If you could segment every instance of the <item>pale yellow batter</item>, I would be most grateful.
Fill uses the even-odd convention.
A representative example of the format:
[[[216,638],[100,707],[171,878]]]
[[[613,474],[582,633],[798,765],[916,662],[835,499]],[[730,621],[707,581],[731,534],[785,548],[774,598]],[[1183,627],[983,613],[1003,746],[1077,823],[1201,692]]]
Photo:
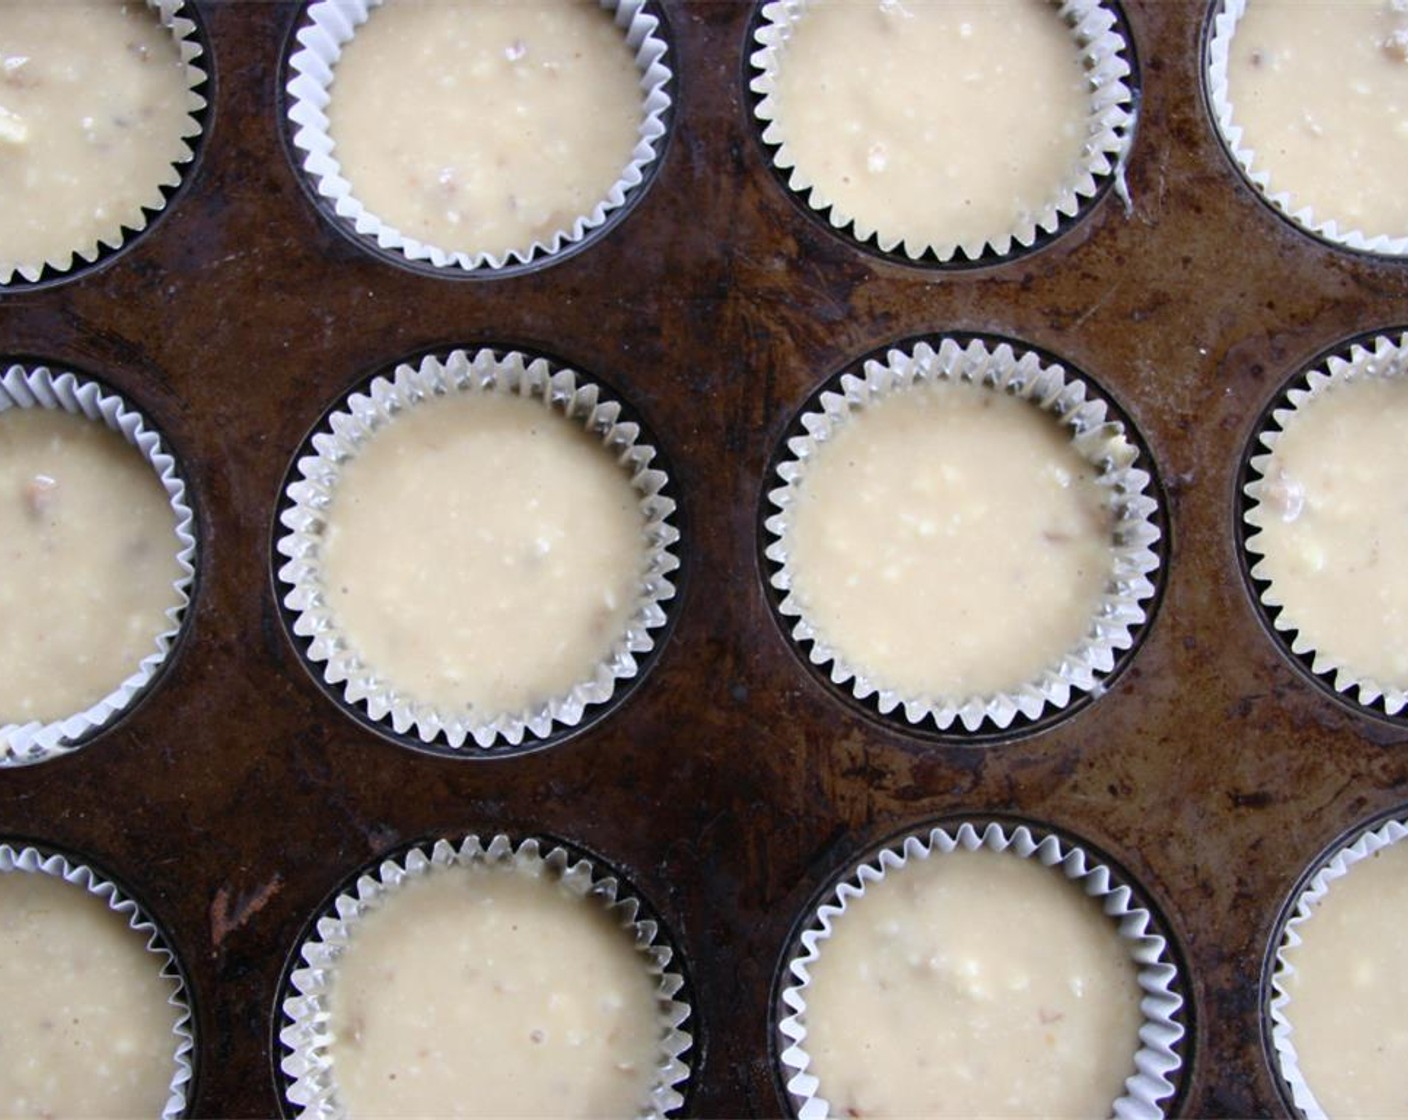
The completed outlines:
[[[526,253],[536,241],[547,243],[601,203],[630,162],[643,113],[640,75],[626,41],[608,13],[592,0],[391,0],[373,10],[337,61],[327,113],[336,156],[356,198],[373,214],[403,234],[445,250],[502,255],[514,249]]]
[[[1058,871],[1004,852],[959,850],[909,862],[849,902],[829,939],[821,941],[805,995],[805,1048],[832,1116],[899,1117],[1106,1117],[1124,1091],[1124,1080],[1134,1075],[1142,1019],[1137,971],[1126,943],[1098,905]]]
[[[645,520],[629,477],[597,439],[538,400],[494,392],[468,392],[426,402],[402,414],[380,431],[345,466],[333,494],[323,547],[323,578],[330,610],[352,648],[375,673],[416,700],[485,721],[541,704],[588,680],[622,634],[635,607],[646,563]]]
[[[1249,544],[1265,558],[1253,570],[1271,583],[1269,599],[1284,606],[1281,621],[1299,631],[1304,641],[1360,679],[1370,678],[1382,687],[1408,689],[1408,570],[1402,559],[1408,552],[1408,467],[1402,452],[1408,445],[1408,377],[1360,378],[1336,384],[1291,414],[1267,462],[1260,503],[1248,518],[1262,529]]]
[[[0,1052],[0,1115],[11,1118],[151,1118],[162,1114],[176,1070],[178,1011],[167,1002],[176,992],[175,982],[161,978],[162,959],[145,949],[146,937],[128,927],[126,919],[81,887],[43,873],[0,873]]]
[[[1240,148],[1254,152],[1252,170],[1268,173],[1270,191],[1290,194],[1292,211],[1309,205],[1318,221],[1334,220],[1341,231],[1356,230],[1368,236],[1408,237],[1408,194],[1402,187],[1408,176],[1408,5],[1387,0],[1249,0],[1229,51],[1228,92],[1234,123],[1243,130]]]
[[[1327,895],[1315,906],[1310,917],[1295,927],[1303,943],[1282,953],[1292,971],[1283,976],[1282,986],[1290,998],[1282,1011],[1292,1028],[1292,1040],[1303,1077],[1326,1114],[1332,1118],[1408,1116],[1408,1084],[1403,1075],[1408,1063],[1408,1029],[1402,1010],[1408,1003],[1408,972],[1403,963],[1403,921],[1408,912],[1408,844],[1397,842],[1352,865],[1345,876],[1330,881]]]
[[[597,901],[572,893],[549,876],[515,869],[456,866],[409,880],[354,926],[348,947],[337,963],[329,995],[332,1066],[337,1098],[352,1117],[593,1117],[638,1115],[646,1106],[660,1060],[662,1029],[652,977],[630,934]]]
[[[173,165],[188,155],[183,136],[193,130],[187,102],[190,79],[171,32],[162,27],[154,11],[139,0],[0,0],[0,276],[23,265],[35,269],[50,261],[66,266],[72,253],[93,249],[100,238],[115,238],[123,225],[142,226],[141,207],[161,205],[160,187],[178,181]]]
[[[175,586],[183,575],[177,559],[181,548],[168,495],[150,464],[131,445],[101,423],[58,410],[12,408],[0,413],[0,614],[0,724],[56,721],[94,706],[137,670],[143,658],[158,652],[157,637],[172,627],[166,612],[182,602]]]
[[[1032,404],[986,388],[942,380],[895,392],[850,417],[830,439],[818,445],[799,484],[786,544],[794,597],[821,639],[874,683],[912,697],[940,697],[952,701],[1013,691],[1057,663],[1078,645],[1092,625],[1102,592],[1113,571],[1111,518],[1089,464],[1079,457],[1055,419]]]
[[[783,144],[797,167],[844,214],[879,233],[881,241],[973,247],[1013,233],[1020,219],[1054,203],[1080,167],[1090,108],[1087,82],[1077,42],[1053,4],[1038,0],[810,0],[780,54],[769,139]]]

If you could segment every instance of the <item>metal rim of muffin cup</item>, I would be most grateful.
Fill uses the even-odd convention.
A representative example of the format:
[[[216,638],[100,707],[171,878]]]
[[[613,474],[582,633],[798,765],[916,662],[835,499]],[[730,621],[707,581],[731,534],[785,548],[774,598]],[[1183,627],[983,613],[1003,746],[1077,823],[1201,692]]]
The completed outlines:
[[[191,494],[179,465],[162,436],[138,409],[94,378],[65,371],[56,373],[44,364],[8,363],[0,367],[0,415],[12,408],[34,408],[62,411],[81,416],[112,430],[148,462],[168,497],[174,518],[175,556],[182,573],[175,586],[179,601],[165,612],[169,627],[153,636],[153,648],[114,689],[84,710],[50,722],[0,723],[0,769],[40,763],[86,746],[128,714],[156,688],[189,627],[198,556],[198,535]]]
[[[1334,218],[1317,218],[1310,206],[1297,204],[1291,194],[1272,185],[1270,172],[1257,164],[1255,151],[1241,146],[1242,130],[1235,122],[1235,108],[1228,98],[1228,75],[1229,55],[1238,24],[1245,13],[1247,0],[1214,0],[1203,28],[1202,75],[1203,97],[1220,146],[1240,176],[1260,201],[1291,226],[1320,242],[1338,249],[1389,259],[1400,259],[1408,255],[1408,236],[1395,237],[1385,234],[1370,237],[1355,229],[1342,229]]]
[[[335,401],[301,444],[286,473],[273,527],[272,574],[284,628],[313,681],[347,716],[395,744],[442,757],[473,759],[516,757],[565,742],[595,726],[628,699],[653,668],[674,629],[685,573],[680,550],[682,515],[668,463],[644,420],[600,379],[529,348],[434,349],[387,366]],[[593,678],[531,710],[500,715],[485,723],[452,718],[403,694],[363,662],[342,638],[320,588],[318,546],[341,463],[409,406],[458,392],[503,392],[543,402],[554,414],[581,424],[621,466],[640,499],[648,557],[637,606],[606,660],[596,667]]]
[[[1101,697],[1129,666],[1151,628],[1162,599],[1170,532],[1163,493],[1151,452],[1130,416],[1088,375],[1035,346],[996,335],[950,332],[906,339],[878,348],[827,379],[800,407],[777,442],[765,473],[758,518],[760,572],[773,617],[798,660],[829,692],[860,713],[906,735],[956,746],[986,747],[1034,735],[1070,718]],[[1113,571],[1088,634],[1061,662],[1011,693],[953,699],[908,697],[873,682],[817,634],[791,596],[784,535],[794,489],[813,446],[873,400],[930,380],[962,380],[1029,400],[1070,433],[1077,452],[1097,469],[1096,482],[1111,491]],[[1126,451],[1121,463],[1090,453],[1117,437]]]
[[[808,966],[818,958],[836,920],[868,886],[915,859],[937,858],[958,848],[1013,852],[1018,858],[1035,858],[1100,902],[1103,911],[1131,946],[1131,957],[1137,962],[1143,1019],[1132,1060],[1135,1071],[1125,1082],[1125,1094],[1111,1106],[1113,1115],[1124,1120],[1151,1120],[1177,1112],[1187,1082],[1183,1072],[1191,1060],[1193,1012],[1182,955],[1158,909],[1128,873],[1101,850],[1063,830],[1006,815],[962,815],[938,819],[903,829],[870,848],[860,859],[851,861],[812,895],[793,924],[774,974],[769,1035],[771,1066],[779,1098],[797,1120],[821,1120],[831,1113],[805,1048],[805,990],[811,981]]]
[[[625,35],[641,76],[643,111],[636,147],[621,176],[591,213],[577,217],[571,229],[556,232],[548,245],[538,240],[527,250],[513,249],[500,257],[484,252],[451,251],[417,240],[371,213],[355,195],[336,158],[325,111],[341,49],[382,0],[302,0],[291,21],[281,74],[279,108],[285,145],[297,179],[315,209],[329,225],[358,248],[382,260],[420,274],[449,279],[492,279],[539,271],[590,248],[628,217],[653,185],[673,131],[677,79],[671,64],[667,21],[659,0],[599,0]]]
[[[74,858],[49,846],[4,837],[0,842],[0,874],[41,874],[60,879],[102,900],[110,910],[126,919],[128,928],[145,937],[145,949],[161,962],[157,977],[172,982],[173,988],[167,1003],[181,1012],[174,1027],[173,1073],[161,1120],[178,1120],[185,1115],[193,1095],[197,1066],[193,1001],[186,974],[168,939],[145,906],[136,901],[131,892],[89,861]]]
[[[1321,352],[1284,382],[1258,417],[1242,453],[1234,507],[1239,561],[1244,583],[1260,623],[1284,658],[1315,686],[1347,710],[1401,728],[1408,725],[1408,690],[1380,684],[1369,677],[1361,677],[1337,658],[1310,645],[1299,632],[1282,604],[1274,602],[1273,584],[1257,571],[1263,557],[1255,542],[1261,530],[1248,516],[1260,507],[1264,471],[1286,419],[1330,386],[1360,377],[1408,377],[1408,333],[1387,328],[1362,334]]]
[[[40,266],[16,266],[8,272],[0,266],[0,295],[51,287],[88,275],[104,267],[148,235],[188,188],[202,153],[213,102],[215,81],[208,36],[196,0],[143,0],[174,36],[187,72],[187,130],[182,136],[185,153],[169,167],[162,181],[151,188],[150,201],[141,204],[136,214],[118,222],[112,230],[102,235],[91,245],[74,248],[67,263],[47,261]]]
[[[334,890],[309,919],[287,957],[279,984],[274,1019],[274,1080],[282,1115],[341,1120],[346,1111],[337,1100],[326,999],[332,976],[359,919],[408,879],[426,875],[438,868],[462,865],[541,868],[579,897],[594,900],[630,934],[651,975],[658,978],[655,995],[661,1023],[660,1058],[648,1105],[638,1116],[649,1119],[680,1114],[692,1098],[699,1051],[693,993],[684,959],[662,918],[630,881],[600,856],[578,845],[539,832],[516,839],[498,831],[485,840],[478,834],[408,843],[366,864]]]
[[[1326,1115],[1301,1071],[1290,1024],[1283,1013],[1291,998],[1283,985],[1284,978],[1295,969],[1284,955],[1302,942],[1295,928],[1313,918],[1317,904],[1325,898],[1332,883],[1350,872],[1354,864],[1408,837],[1408,808],[1399,805],[1345,831],[1315,857],[1298,878],[1277,915],[1262,964],[1260,984],[1262,1043],[1275,1088],[1289,1114],[1312,1120],[1325,1120]]]
[[[1091,109],[1082,165],[1058,191],[1058,196],[1041,215],[1018,216],[1023,224],[1007,236],[1005,247],[989,239],[975,255],[959,246],[908,245],[901,237],[890,238],[843,213],[791,163],[782,143],[771,132],[771,66],[809,0],[756,0],[747,35],[744,68],[745,105],[751,129],[763,149],[769,169],[789,199],[810,218],[855,247],[890,262],[935,271],[966,271],[1004,264],[1030,256],[1059,241],[1079,225],[1112,190],[1129,205],[1124,172],[1134,144],[1140,112],[1141,76],[1131,30],[1119,0],[1060,0],[1059,15],[1075,35],[1087,73],[1091,75]]]

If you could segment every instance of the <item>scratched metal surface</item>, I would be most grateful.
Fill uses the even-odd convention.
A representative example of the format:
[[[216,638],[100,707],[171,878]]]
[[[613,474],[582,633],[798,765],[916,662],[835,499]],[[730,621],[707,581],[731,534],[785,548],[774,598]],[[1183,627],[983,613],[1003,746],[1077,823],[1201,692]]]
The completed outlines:
[[[217,80],[205,151],[188,187],[149,237],[88,275],[47,289],[0,294],[0,353],[33,355],[100,376],[139,404],[169,438],[193,487],[204,544],[190,629],[160,687],[126,719],[72,757],[0,775],[0,834],[36,839],[99,862],[133,887],[165,928],[193,978],[199,1039],[194,1115],[265,1116],[277,1110],[271,1023],[281,966],[306,916],[354,868],[407,840],[470,830],[548,831],[611,859],[661,911],[683,949],[697,989],[694,1115],[775,1115],[783,1105],[768,1059],[769,984],[795,913],[823,881],[893,830],[940,815],[1011,813],[1075,833],[1112,855],[1160,907],[1186,969],[1193,1031],[1179,1108],[1189,1115],[1236,1116],[1282,1112],[1259,1034],[1258,975],[1278,907],[1307,862],[1342,831],[1404,799],[1405,733],[1329,698],[1268,638],[1240,574],[1233,511],[1240,457],[1256,418],[1286,377],[1322,350],[1362,331],[1408,323],[1406,266],[1331,250],[1294,231],[1248,191],[1219,146],[1203,106],[1198,63],[1206,6],[1193,0],[1126,0],[1143,79],[1142,116],[1129,173],[1130,208],[1108,195],[1075,231],[1029,259],[943,275],[878,260],[829,235],[781,190],[749,125],[743,77],[749,5],[721,0],[665,0],[679,92],[676,126],[656,182],[637,210],[598,245],[550,268],[490,282],[449,282],[411,273],[361,252],[320,218],[287,159],[279,116],[281,54],[295,9],[276,2],[202,3]],[[683,509],[688,569],[676,629],[650,677],[611,718],[551,749],[485,764],[429,757],[390,744],[341,715],[307,676],[282,628],[270,579],[271,522],[289,457],[326,406],[367,373],[423,347],[484,343],[539,347],[606,378],[643,414],[671,459]],[[1102,384],[1143,430],[1167,492],[1170,539],[1166,593],[1141,651],[1108,693],[1053,729],[984,750],[911,738],[841,702],[801,666],[769,611],[755,540],[764,466],[796,409],[826,376],[886,341],[942,329],[1008,334],[1063,356]]]

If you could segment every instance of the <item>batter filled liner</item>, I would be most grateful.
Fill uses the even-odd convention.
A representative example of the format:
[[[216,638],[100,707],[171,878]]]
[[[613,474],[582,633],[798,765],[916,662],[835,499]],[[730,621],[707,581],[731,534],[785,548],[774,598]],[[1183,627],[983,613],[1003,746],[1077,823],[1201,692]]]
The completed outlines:
[[[878,886],[902,885],[910,873],[956,852],[1032,861],[1063,885],[1087,895],[1104,913],[1136,969],[1142,1022],[1128,1040],[1129,1073],[1109,1106],[1116,1117],[1156,1118],[1164,1115],[1164,1105],[1172,1097],[1181,1062],[1177,1049],[1184,1033],[1177,975],[1166,941],[1153,926],[1151,915],[1105,866],[1078,847],[1025,826],[962,824],[954,828],[932,828],[889,843],[827,890],[785,954],[778,1030],[782,1073],[794,1112],[803,1120],[846,1114],[847,1102],[828,1094],[823,1062],[809,1050],[813,1039],[808,1020],[818,981],[818,969],[855,912],[864,914],[867,894]],[[944,987],[944,995],[957,999],[998,972],[958,968]],[[875,1061],[904,1064],[906,1058],[877,1041]],[[962,1058],[935,1046],[929,1054],[937,1066],[960,1063]],[[901,939],[909,935],[889,920],[881,935]],[[1048,1100],[1028,1114],[1049,1114],[1054,1105]],[[1001,1106],[988,1102],[984,1114],[1002,1115]],[[998,1045],[1006,1052],[1019,1041],[1008,1037]],[[864,1023],[852,1020],[851,1031],[864,1036]],[[993,1089],[1006,1084],[1000,1075],[993,1079]],[[1005,962],[986,962],[1001,971]],[[933,961],[920,960],[920,965],[929,970]],[[883,978],[872,970],[871,980]],[[927,1021],[919,1030],[933,1029]],[[877,1114],[888,1114],[882,1104]],[[911,1039],[897,1044],[907,1048]]]
[[[43,1115],[176,1118],[184,1114],[194,1055],[191,1013],[175,962],[151,922],[133,902],[91,869],[59,855],[0,843],[0,942],[4,945],[3,976],[8,1057],[0,1071],[0,1109],[7,1115]]]
[[[1408,342],[1381,336],[1331,357],[1306,375],[1302,387],[1290,388],[1254,440],[1263,449],[1252,456],[1244,511],[1251,576],[1265,585],[1258,595],[1282,641],[1337,691],[1396,716],[1408,705],[1408,647],[1402,642],[1402,620],[1408,617],[1408,589],[1397,562],[1403,493],[1399,454],[1408,424]]]
[[[1399,189],[1405,165],[1404,139],[1408,134],[1408,15],[1389,0],[1350,0],[1335,4],[1272,0],[1225,0],[1214,16],[1207,57],[1208,93],[1214,120],[1233,158],[1254,188],[1295,224],[1317,236],[1352,249],[1398,256],[1408,252],[1408,214]]]
[[[1266,994],[1271,1024],[1271,1040],[1278,1071],[1296,1107],[1310,1120],[1323,1120],[1328,1115],[1351,1116],[1392,1115],[1401,1109],[1403,1057],[1401,948],[1396,935],[1402,928],[1389,917],[1408,899],[1408,847],[1401,843],[1408,831],[1400,821],[1392,820],[1363,832],[1322,862],[1294,901],[1283,928],[1278,931],[1273,971]]]
[[[643,914],[640,904],[616,878],[560,847],[531,838],[517,844],[501,834],[484,843],[473,835],[457,845],[443,839],[428,847],[418,847],[358,878],[355,888],[336,896],[330,916],[322,917],[300,949],[283,1004],[285,1023],[279,1038],[288,1049],[281,1066],[290,1080],[286,1097],[300,1112],[330,1120],[348,1115],[349,1104],[340,1093],[337,1072],[338,1046],[336,1010],[339,968],[354,954],[362,928],[370,929],[379,909],[399,904],[398,893],[449,873],[476,876],[522,876],[560,896],[552,908],[591,907],[606,922],[601,928],[620,937],[648,979],[646,995],[653,1021],[651,1054],[641,1097],[627,1113],[648,1118],[668,1115],[683,1103],[682,1090],[690,1072],[684,1059],[693,1041],[683,1028],[691,1013],[683,993],[683,977],[672,964],[674,952],[656,921]],[[552,1114],[573,1114],[591,1107],[590,1101],[571,1095],[569,1108],[559,1099]],[[515,951],[524,963],[551,946],[534,938]],[[547,1054],[555,1052],[545,1036],[540,1044],[529,1038],[522,1045]],[[512,925],[515,919],[502,915],[485,922]],[[521,1006],[526,989],[513,993],[511,1001]],[[491,972],[512,962],[484,963]],[[442,983],[456,982],[447,973]],[[449,963],[438,959],[431,967]]]
[[[639,442],[640,427],[621,418],[621,408],[574,372],[516,352],[481,350],[471,355],[461,350],[398,366],[392,378],[379,377],[332,414],[297,466],[281,521],[288,531],[276,548],[288,561],[280,570],[295,635],[309,639],[306,655],[329,685],[399,734],[414,733],[424,744],[440,739],[455,751],[472,738],[482,748],[549,736],[555,725],[572,727],[583,719],[587,706],[608,701],[621,681],[639,674],[638,656],[655,648],[654,631],[665,624],[664,604],[674,596],[674,501],[662,493],[668,482],[652,448]],[[540,494],[535,517],[557,510],[548,531],[531,534],[510,550],[490,542],[482,578],[471,578],[465,593],[484,597],[478,621],[451,602],[437,618],[435,561],[407,581],[372,570],[371,607],[386,612],[411,595],[440,629],[425,641],[441,650],[423,665],[433,688],[416,693],[413,673],[397,681],[352,640],[337,614],[345,583],[330,583],[329,546],[343,474],[365,453],[376,454],[378,433],[457,397],[490,401],[490,410],[540,417],[542,425],[574,426],[583,435],[568,451],[594,451],[605,468],[620,474],[623,492],[633,495],[639,548],[626,581],[574,561],[574,543],[561,530],[583,513],[573,507],[575,490]],[[592,663],[568,673],[561,666],[529,688],[524,680],[494,681],[495,641],[465,640],[454,619],[501,634],[523,632],[508,662],[538,673],[532,641],[556,642],[539,601],[545,579],[572,603],[572,615],[606,652]],[[515,445],[538,458],[537,437],[519,424],[506,459],[475,484],[456,482],[456,467],[447,468],[450,487],[465,494],[419,511],[432,527],[440,514],[447,532],[467,538],[466,550],[483,550],[474,503],[495,498],[503,474],[502,491],[510,497],[539,473],[539,464],[514,465]],[[415,532],[415,510],[402,511],[394,494],[377,495],[376,477],[369,475],[375,517],[357,530],[357,539],[375,540],[377,523],[389,516],[403,535],[386,552],[412,561],[432,555]],[[481,695],[509,702],[468,707],[463,702],[467,662],[487,671]],[[388,629],[387,641],[420,646],[424,625]],[[452,600],[457,579],[477,571],[467,551],[465,564],[446,576]],[[443,686],[462,698],[454,706],[436,702]],[[608,507],[603,514],[620,519],[625,511]],[[548,627],[542,634],[534,628],[534,618]],[[605,633],[613,619],[624,623]]]
[[[534,207],[524,199],[502,199],[520,233],[479,245],[445,245],[436,240],[431,227],[404,226],[361,196],[332,136],[337,65],[361,27],[373,19],[380,0],[355,0],[350,6],[321,0],[310,5],[297,38],[299,49],[290,57],[289,108],[293,145],[314,188],[338,218],[375,245],[410,261],[459,272],[492,271],[552,256],[580,242],[642,194],[649,170],[663,148],[672,100],[672,74],[659,21],[642,0],[613,0],[605,5],[634,60],[639,125],[615,176],[582,212],[570,213],[561,206]],[[551,71],[535,71],[529,63],[530,43],[517,34],[503,46],[504,59],[484,60],[480,70],[505,66],[516,73],[513,82],[556,81]],[[449,125],[442,139],[448,162],[429,167],[437,182],[428,189],[462,196],[468,180],[482,173],[469,167],[457,169],[449,155],[455,147]],[[553,148],[573,140],[544,137],[538,151],[523,148],[517,126],[504,133],[503,142],[511,142],[527,165],[549,166],[564,153]],[[479,216],[459,212],[460,222],[446,222],[454,230],[479,221]],[[451,173],[444,183],[438,181],[445,170]],[[520,5],[502,5],[506,12]]]
[[[1121,423],[1110,418],[1105,402],[1088,394],[1085,382],[1068,379],[1064,369],[1005,343],[945,338],[894,349],[864,362],[858,373],[843,373],[834,391],[823,391],[796,426],[803,434],[789,440],[775,472],[784,485],[770,491],[767,499],[778,511],[764,523],[771,540],[764,555],[776,567],[770,582],[781,595],[777,608],[812,664],[829,667],[829,679],[862,701],[872,698],[882,715],[897,711],[909,725],[931,722],[942,732],[960,724],[965,732],[975,732],[986,723],[1003,730],[1021,715],[1030,721],[1067,706],[1077,693],[1098,688],[1098,679],[1114,668],[1116,651],[1131,648],[1134,628],[1146,620],[1145,605],[1155,592],[1150,578],[1160,563],[1154,548],[1160,537],[1150,475],[1135,465],[1139,453]],[[855,650],[843,647],[809,610],[792,537],[799,520],[799,505],[813,466],[848,425],[863,426],[867,411],[894,395],[899,402],[931,385],[950,382],[1012,398],[1064,432],[1076,457],[1091,469],[1108,527],[1108,575],[1091,604],[1077,641],[1035,672],[995,691],[947,690],[941,680],[916,689],[916,680],[886,679],[867,667]],[[895,504],[889,511],[893,519],[914,521],[912,536],[926,549],[939,538],[940,520]],[[877,604],[888,601],[897,627],[913,624],[902,593],[907,585],[928,575],[914,570]],[[920,648],[930,640],[961,647],[966,638],[954,629],[932,634],[918,626]],[[963,602],[958,607],[972,612],[972,628],[985,626],[983,603]],[[884,579],[885,565],[858,564],[870,579]],[[864,587],[855,589],[858,617],[866,619]],[[972,486],[980,491],[984,482],[981,469],[974,471]],[[863,532],[856,537],[863,552],[874,544]],[[927,521],[933,524],[932,540],[923,539]],[[987,643],[986,635],[973,635],[979,648]],[[985,501],[965,494],[960,504]]]
[[[136,0],[66,0],[62,3],[38,4],[10,1],[0,6],[0,184],[0,282],[40,279],[48,269],[62,274],[78,261],[92,261],[103,248],[116,248],[166,205],[166,194],[180,182],[183,166],[193,159],[192,141],[201,131],[195,115],[206,103],[195,90],[206,78],[193,61],[202,54],[180,0],[146,4]]]
[[[76,691],[64,663],[73,659],[88,663],[111,641],[108,586],[116,577],[127,583],[131,558],[122,552],[128,512],[123,512],[114,540],[120,553],[113,564],[101,563],[91,571],[92,555],[85,554],[69,572],[47,560],[46,549],[63,546],[70,530],[80,533],[89,526],[71,525],[57,535],[45,525],[60,509],[62,479],[32,472],[19,480],[19,516],[39,530],[30,543],[41,551],[33,558],[44,581],[61,577],[72,611],[89,611],[92,640],[73,641],[83,632],[64,624],[56,635],[48,666],[39,672],[31,658],[8,686],[46,701],[31,711],[0,711],[0,741],[0,766],[21,765],[50,759],[83,743],[117,716],[151,685],[172,647],[190,599],[196,555],[195,520],[173,458],[139,412],[95,383],[42,367],[29,369],[15,364],[0,375],[0,412],[15,412],[14,421],[24,421],[18,410],[60,411],[108,430],[146,463],[168,508],[154,512],[160,535],[156,540],[139,539],[157,570],[166,570],[170,578],[161,604],[135,615],[143,632],[119,644],[133,657],[107,655],[105,670],[94,674],[91,665],[79,673],[91,677]],[[40,620],[53,608],[53,598],[32,608],[26,601],[34,587],[15,587],[11,609],[17,616],[33,609]],[[61,680],[47,698],[38,695],[49,672]],[[161,551],[169,548],[171,565],[163,569]],[[33,658],[24,644],[14,654]],[[104,492],[112,480],[99,477]],[[98,497],[98,505],[108,504],[108,497]],[[53,619],[39,625],[59,626]],[[16,624],[10,635],[23,633]]]
[[[1057,7],[1042,0],[1011,0],[995,12],[991,3],[936,4],[928,0],[866,0],[865,4],[773,0],[762,7],[752,58],[754,111],[776,167],[792,190],[836,229],[910,260],[943,263],[1005,255],[1029,248],[1070,222],[1111,178],[1119,178],[1135,123],[1126,43],[1111,12],[1094,0],[1076,0]]]

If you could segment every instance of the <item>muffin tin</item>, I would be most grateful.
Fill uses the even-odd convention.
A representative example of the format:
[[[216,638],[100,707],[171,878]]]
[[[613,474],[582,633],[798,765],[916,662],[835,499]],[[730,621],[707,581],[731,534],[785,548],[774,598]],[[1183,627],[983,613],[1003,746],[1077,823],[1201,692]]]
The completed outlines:
[[[778,182],[752,116],[748,3],[660,0],[678,96],[655,176],[630,213],[576,253],[517,274],[455,283],[370,254],[323,219],[291,157],[282,86],[299,5],[197,2],[211,74],[201,153],[160,221],[121,252],[62,282],[0,290],[0,353],[94,374],[142,411],[180,453],[202,544],[186,633],[150,696],[75,754],[0,773],[0,838],[29,840],[109,869],[141,897],[188,971],[197,1040],[189,1113],[240,1117],[280,1112],[276,1000],[282,969],[305,924],[346,876],[406,844],[475,832],[557,836],[621,870],[670,930],[695,989],[685,1115],[776,1115],[788,1105],[772,1056],[774,979],[791,930],[816,892],[888,836],[936,819],[997,817],[1076,834],[1126,872],[1167,933],[1187,998],[1175,1114],[1285,1115],[1264,1034],[1265,964],[1280,910],[1307,865],[1334,840],[1408,800],[1408,724],[1333,698],[1270,634],[1243,573],[1237,498],[1258,418],[1299,370],[1348,339],[1408,325],[1408,274],[1403,263],[1332,247],[1292,227],[1244,182],[1217,137],[1204,92],[1205,0],[1126,0],[1122,8],[1141,80],[1138,124],[1122,194],[1107,190],[1079,223],[1029,255],[941,272],[875,256],[814,221]],[[282,481],[327,403],[410,354],[482,345],[549,353],[600,376],[636,408],[669,464],[678,502],[682,571],[674,625],[647,677],[608,715],[544,750],[495,760],[433,757],[390,742],[346,715],[308,675],[280,619],[273,560]],[[1067,719],[972,746],[920,737],[840,698],[800,663],[773,614],[758,536],[769,464],[793,417],[829,375],[898,340],[942,333],[999,335],[1060,356],[1100,385],[1141,432],[1164,493],[1163,598],[1127,668]]]

